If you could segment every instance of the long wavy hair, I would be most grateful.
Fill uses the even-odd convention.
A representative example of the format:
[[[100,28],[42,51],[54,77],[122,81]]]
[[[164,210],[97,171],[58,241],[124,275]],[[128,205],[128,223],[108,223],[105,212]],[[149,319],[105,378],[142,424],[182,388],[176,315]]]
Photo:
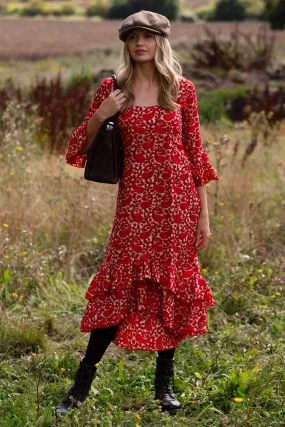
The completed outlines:
[[[158,104],[167,110],[173,111],[180,108],[180,105],[176,103],[179,91],[179,76],[181,79],[182,73],[182,69],[179,63],[176,55],[173,51],[168,39],[158,34],[154,34],[157,44],[154,60],[155,67],[159,84]],[[121,111],[122,114],[127,111],[134,101],[134,95],[132,91],[132,85],[134,78],[135,61],[131,58],[126,41],[121,51],[116,72],[118,85],[125,95],[126,101],[124,106]]]

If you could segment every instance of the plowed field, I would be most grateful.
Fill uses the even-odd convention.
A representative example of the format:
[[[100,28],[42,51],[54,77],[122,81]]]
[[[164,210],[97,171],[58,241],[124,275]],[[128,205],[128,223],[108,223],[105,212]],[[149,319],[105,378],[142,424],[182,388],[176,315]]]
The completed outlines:
[[[43,19],[32,19],[28,18],[16,19],[0,19],[0,20],[0,59],[4,60],[14,58],[33,59],[70,54],[76,52],[88,51],[100,47],[119,47],[123,45],[118,36],[118,28],[121,22],[116,20],[106,21],[66,21]],[[195,42],[199,38],[204,37],[204,23],[172,22],[171,31],[170,42],[175,42],[181,40],[191,43]],[[206,25],[216,33],[220,32],[226,36],[234,29],[235,23],[215,22]],[[239,24],[240,30],[249,34],[256,34],[261,24],[256,22],[244,22]],[[285,42],[285,31],[275,31],[277,43],[284,46]]]

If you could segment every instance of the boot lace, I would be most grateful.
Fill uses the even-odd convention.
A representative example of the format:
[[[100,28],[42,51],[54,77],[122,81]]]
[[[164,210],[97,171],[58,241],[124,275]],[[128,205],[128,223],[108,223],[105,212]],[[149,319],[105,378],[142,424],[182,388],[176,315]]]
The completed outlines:
[[[167,359],[162,361],[160,360],[158,361],[159,365],[158,366],[156,378],[156,384],[157,388],[161,390],[165,396],[165,394],[168,394],[172,399],[176,399],[174,392],[174,380],[173,361],[167,360]],[[172,386],[169,384],[170,378],[172,381]]]

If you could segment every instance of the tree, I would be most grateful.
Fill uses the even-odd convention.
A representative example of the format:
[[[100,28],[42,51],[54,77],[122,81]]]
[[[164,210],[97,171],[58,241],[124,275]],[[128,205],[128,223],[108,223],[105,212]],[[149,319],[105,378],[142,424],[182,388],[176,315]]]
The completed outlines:
[[[270,21],[272,29],[285,29],[285,0],[265,0],[265,14],[266,18]]]
[[[111,19],[125,19],[127,16],[140,11],[141,10],[146,10],[154,12],[161,14],[165,16],[170,20],[174,20],[178,18],[180,10],[180,0],[117,0],[113,0],[111,5],[107,13],[107,17]]]
[[[245,7],[239,0],[218,0],[215,7],[212,20],[221,21],[242,21],[244,20],[246,16],[246,12]]]

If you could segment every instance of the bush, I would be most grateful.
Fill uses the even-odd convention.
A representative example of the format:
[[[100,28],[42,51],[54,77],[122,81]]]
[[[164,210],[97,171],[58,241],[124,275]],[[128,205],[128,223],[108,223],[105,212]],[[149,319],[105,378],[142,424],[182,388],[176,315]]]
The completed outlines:
[[[47,14],[50,15],[61,17],[62,16],[70,16],[75,14],[76,12],[76,10],[73,4],[67,4],[60,7],[56,7],[47,9]]]
[[[245,6],[238,0],[218,0],[218,1],[214,10],[213,16],[213,20],[220,21],[243,21],[246,17],[246,13]]]
[[[273,29],[285,29],[285,0],[265,0],[265,15],[270,22]]]
[[[71,4],[66,4],[65,6],[64,4],[61,10],[63,16],[70,16],[75,14],[75,7]]]
[[[93,1],[87,8],[85,12],[85,15],[89,17],[96,16],[98,16],[105,17],[107,10],[107,5],[105,0],[95,0],[97,1]]]
[[[22,5],[17,5],[14,3],[10,4],[8,4],[1,10],[1,14],[6,15],[20,15],[22,13],[23,7]]]
[[[202,123],[211,123],[219,121],[223,118],[221,117],[226,117],[226,113],[224,105],[215,103],[208,99],[201,99],[199,102],[199,116]]]
[[[266,25],[261,25],[258,32],[255,36],[245,34],[241,32],[237,25],[231,33],[228,39],[224,39],[221,35],[217,35],[207,27],[203,27],[208,39],[196,42],[192,47],[192,57],[195,68],[213,68],[217,67],[226,70],[234,69],[247,71],[255,69],[262,70],[266,70],[272,63],[275,44],[275,36],[268,34]]]
[[[204,92],[199,102],[199,115],[202,123],[209,123],[216,122],[223,119],[229,119],[234,121],[236,119],[230,114],[232,104],[237,99],[245,95],[248,88],[247,86],[243,86],[230,89],[222,89],[207,91]],[[236,112],[240,115],[241,115],[240,111]]]
[[[107,13],[107,18],[112,19],[125,19],[129,15],[140,11],[141,10],[147,10],[155,12],[166,16],[170,20],[174,20],[178,18],[180,9],[180,4],[179,0],[160,0],[159,2],[156,0],[113,0],[111,5]]]
[[[24,7],[21,12],[20,11],[21,16],[31,17],[39,15],[46,15],[48,14],[46,10],[45,9],[43,1],[39,0],[32,0],[26,4],[28,5]]]
[[[254,2],[250,2],[247,0],[240,0],[241,4],[243,4],[245,8],[246,14],[246,19],[249,20],[265,20],[263,14],[264,16],[264,0],[255,0]]]
[[[208,5],[206,6],[202,6],[197,9],[195,9],[195,12],[198,18],[202,20],[210,21],[213,20],[213,16],[214,10],[212,5]]]
[[[182,13],[181,13],[180,17],[181,21],[188,22],[197,22],[198,20],[198,16],[192,11],[189,10]]]

